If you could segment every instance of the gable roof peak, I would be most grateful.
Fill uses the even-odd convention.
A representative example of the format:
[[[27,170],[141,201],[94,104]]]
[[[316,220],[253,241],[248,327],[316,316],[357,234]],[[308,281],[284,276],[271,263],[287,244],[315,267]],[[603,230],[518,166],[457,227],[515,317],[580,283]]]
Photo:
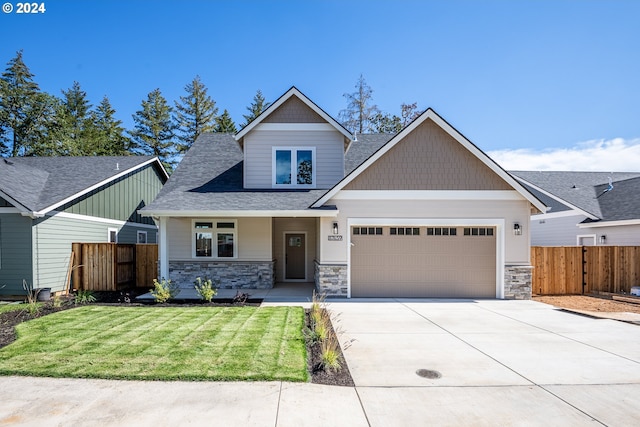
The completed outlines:
[[[271,104],[257,117],[240,130],[234,137],[237,142],[240,143],[244,137],[288,100],[294,96],[299,99],[323,119],[331,125],[347,139],[352,140],[353,136],[348,130],[305,95],[295,86],[290,86],[292,87],[288,90],[275,101]]]

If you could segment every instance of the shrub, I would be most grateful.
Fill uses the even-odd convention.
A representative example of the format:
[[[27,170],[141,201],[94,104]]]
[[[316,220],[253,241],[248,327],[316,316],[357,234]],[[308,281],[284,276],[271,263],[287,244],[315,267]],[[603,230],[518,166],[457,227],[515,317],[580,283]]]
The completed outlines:
[[[92,290],[78,290],[75,297],[75,304],[89,304],[95,302],[97,300]]]
[[[156,279],[153,280],[154,288],[149,291],[155,299],[156,302],[160,303],[164,303],[171,299],[175,298],[179,291],[179,287],[171,281],[163,278],[160,282]]]
[[[212,298],[217,294],[217,289],[213,287],[212,280],[205,277],[204,281],[199,277],[197,277],[194,282],[194,286],[197,293],[198,293],[202,300],[209,302],[211,302]]]

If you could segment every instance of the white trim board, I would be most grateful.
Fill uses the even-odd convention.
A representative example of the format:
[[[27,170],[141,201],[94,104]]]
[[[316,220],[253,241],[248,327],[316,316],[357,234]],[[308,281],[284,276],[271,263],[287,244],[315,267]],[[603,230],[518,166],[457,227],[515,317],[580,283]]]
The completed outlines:
[[[145,228],[157,231],[158,227],[154,225],[136,223],[134,222],[124,221],[84,215],[69,213],[65,212],[51,211],[46,214],[46,216],[73,219],[83,221],[96,222],[105,224],[109,224],[121,226],[127,226],[141,228]]]
[[[340,190],[331,200],[523,200],[522,195],[514,190],[492,190],[488,191],[472,190]]]
[[[171,211],[167,210],[151,211],[138,211],[141,215],[149,217],[235,217],[304,217],[337,217],[339,211],[336,209],[308,209],[306,210],[270,210],[266,211],[256,210],[239,210],[217,211],[200,210],[196,211]]]

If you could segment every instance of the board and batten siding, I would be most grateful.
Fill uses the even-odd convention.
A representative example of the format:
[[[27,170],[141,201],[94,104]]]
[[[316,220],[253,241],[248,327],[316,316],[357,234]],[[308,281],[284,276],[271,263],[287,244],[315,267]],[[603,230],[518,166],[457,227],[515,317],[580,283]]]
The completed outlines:
[[[298,130],[261,130],[257,129],[248,134],[244,139],[245,160],[244,165],[244,188],[272,188],[272,147],[315,147],[316,153],[316,159],[314,167],[316,172],[316,189],[330,188],[344,177],[344,150],[343,137],[338,131],[324,130],[312,130],[308,131]]]
[[[145,224],[154,225],[152,218],[139,215],[137,211],[153,201],[163,186],[163,180],[158,170],[152,163],[143,168],[130,173],[113,182],[96,189],[78,199],[71,202],[57,209],[64,212],[123,221],[127,221]]]
[[[23,280],[26,280],[30,285],[33,281],[32,274],[32,261],[31,252],[32,248],[31,225],[31,219],[18,214],[0,214],[0,294],[9,295],[23,294]]]
[[[138,230],[146,231],[149,244],[155,242],[157,233],[155,229],[148,227],[141,227],[131,223],[120,224],[113,222],[68,217],[56,214],[37,220],[33,228],[33,258],[34,266],[33,270],[35,287],[51,287],[53,292],[63,290],[70,260],[72,243],[77,242],[86,242],[99,243],[108,241],[108,229],[113,228],[118,229],[118,243],[136,243]]]

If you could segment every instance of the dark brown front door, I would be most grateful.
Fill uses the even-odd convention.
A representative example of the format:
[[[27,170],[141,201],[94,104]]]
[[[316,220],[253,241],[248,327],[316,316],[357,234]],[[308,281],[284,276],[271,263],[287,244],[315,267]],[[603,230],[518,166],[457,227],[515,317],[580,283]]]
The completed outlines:
[[[300,233],[285,233],[285,259],[286,257],[285,276],[285,280],[306,280],[305,273],[306,268],[305,257],[305,235]]]

